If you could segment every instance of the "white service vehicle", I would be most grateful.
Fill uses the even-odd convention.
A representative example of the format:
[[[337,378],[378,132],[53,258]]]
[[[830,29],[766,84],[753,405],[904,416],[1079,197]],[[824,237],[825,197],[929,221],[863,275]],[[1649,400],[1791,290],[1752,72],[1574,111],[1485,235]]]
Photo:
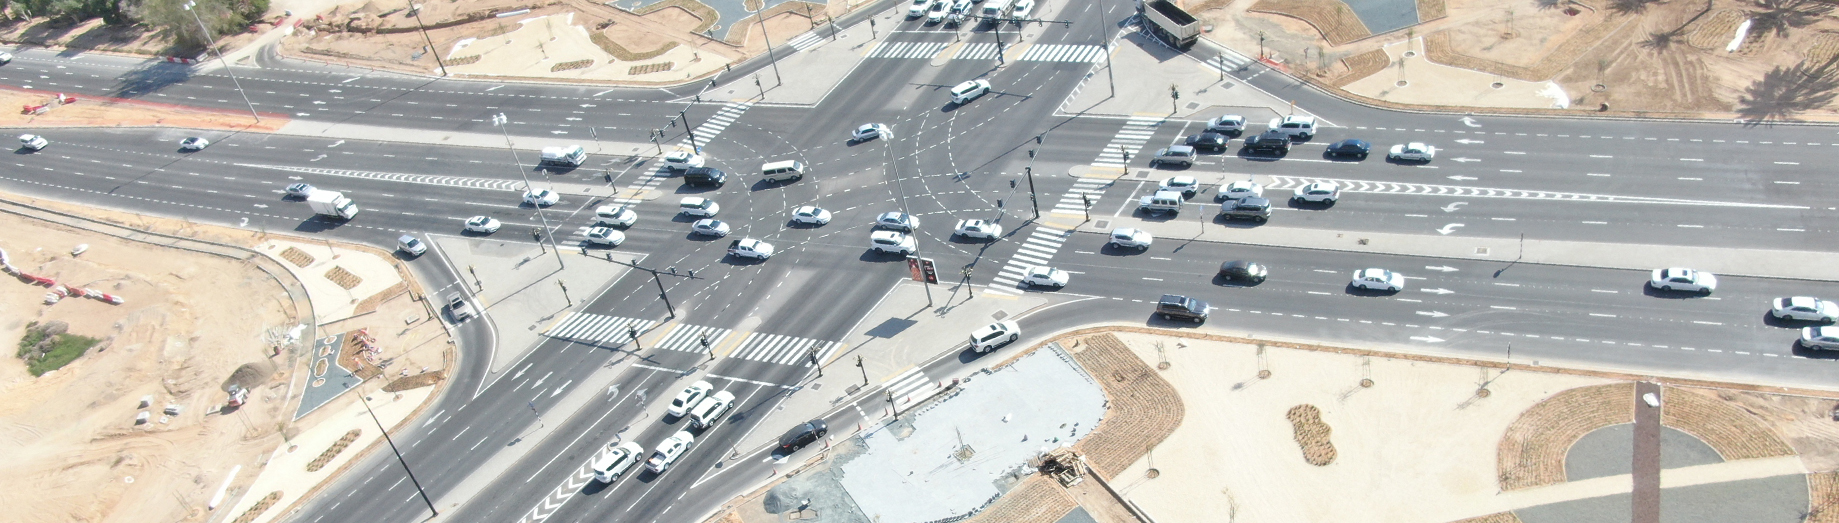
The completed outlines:
[[[349,220],[359,213],[359,209],[351,199],[336,191],[314,191],[306,196],[306,200],[312,210],[318,215],[343,220]]]
[[[32,134],[22,134],[19,138],[22,148],[34,151],[38,151],[48,146],[49,141],[41,136]]]
[[[563,165],[574,167],[582,165],[586,161],[585,149],[578,145],[570,145],[566,146],[558,146],[546,147],[541,150],[540,164]]]
[[[960,105],[965,104],[989,92],[991,88],[990,83],[982,78],[961,83],[953,87],[950,92],[952,97],[952,102]]]
[[[770,259],[776,250],[772,244],[751,238],[744,238],[732,241],[727,251],[729,255],[760,260]]]

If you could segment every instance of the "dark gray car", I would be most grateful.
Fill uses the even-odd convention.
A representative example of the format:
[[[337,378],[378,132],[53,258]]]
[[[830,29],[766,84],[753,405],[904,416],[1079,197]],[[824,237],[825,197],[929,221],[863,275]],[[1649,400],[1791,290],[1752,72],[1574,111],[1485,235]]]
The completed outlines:
[[[1157,307],[1157,314],[1166,320],[1186,319],[1198,323],[1204,322],[1208,316],[1209,304],[1203,301],[1178,295],[1162,295]]]
[[[1218,216],[1224,220],[1245,219],[1259,223],[1264,223],[1272,214],[1271,208],[1269,199],[1258,197],[1248,197],[1223,203]]]
[[[726,174],[722,171],[717,169],[704,167],[699,167],[686,170],[683,176],[684,181],[686,185],[697,186],[709,186],[720,187],[725,184]]]
[[[1268,130],[1260,134],[1246,139],[1242,148],[1242,152],[1263,152],[1276,155],[1285,155],[1290,151],[1291,145],[1290,135],[1278,130]]]

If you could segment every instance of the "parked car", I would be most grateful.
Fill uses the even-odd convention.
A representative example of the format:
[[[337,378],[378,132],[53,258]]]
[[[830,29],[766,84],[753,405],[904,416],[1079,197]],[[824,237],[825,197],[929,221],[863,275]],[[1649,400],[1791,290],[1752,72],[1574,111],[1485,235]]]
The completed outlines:
[[[1356,271],[1353,275],[1351,282],[1352,286],[1358,288],[1391,292],[1403,291],[1405,284],[1405,280],[1401,275],[1385,269],[1375,268],[1369,268]]]
[[[970,335],[970,346],[973,351],[981,353],[990,352],[1019,339],[1019,327],[1014,321],[1000,321],[972,331]]]
[[[465,222],[464,231],[471,232],[489,234],[496,232],[502,225],[500,221],[486,216],[474,216]]]
[[[1153,242],[1153,237],[1149,232],[1132,228],[1117,228],[1112,231],[1108,243],[1118,248],[1135,248],[1146,251]]]
[[[1708,295],[1715,291],[1718,279],[1711,273],[1685,268],[1670,268],[1653,271],[1648,286],[1663,291],[1680,291],[1697,292]]]
[[[1183,296],[1165,294],[1160,298],[1155,312],[1166,320],[1186,319],[1196,323],[1202,323],[1208,318],[1210,306],[1207,302]]]
[[[994,240],[999,238],[1002,233],[1002,227],[998,224],[979,219],[967,219],[958,221],[954,234],[968,238]]]
[[[794,210],[792,214],[792,221],[799,224],[816,225],[820,226],[828,224],[831,220],[832,216],[830,212],[821,208],[814,206],[803,206]]]
[[[1393,145],[1388,153],[1388,159],[1403,161],[1410,161],[1428,163],[1435,157],[1436,147],[1419,142],[1412,142],[1405,144]]]
[[[1035,266],[1027,268],[1021,281],[1026,285],[1059,288],[1063,288],[1070,282],[1070,276],[1066,271],[1046,266]]]
[[[1223,262],[1219,271],[1219,276],[1228,281],[1243,282],[1253,284],[1262,283],[1268,275],[1268,269],[1264,266],[1255,262],[1240,260]]]
[[[1777,319],[1786,320],[1811,321],[1826,323],[1832,323],[1839,318],[1839,304],[1818,298],[1805,296],[1775,298],[1770,314]]]
[[[1344,157],[1353,157],[1359,159],[1366,159],[1370,150],[1370,144],[1366,141],[1355,139],[1345,139],[1332,144],[1327,147],[1327,153],[1333,156]]]
[[[788,454],[817,441],[827,435],[827,423],[820,419],[814,419],[794,427],[780,437],[778,450],[782,454]]]

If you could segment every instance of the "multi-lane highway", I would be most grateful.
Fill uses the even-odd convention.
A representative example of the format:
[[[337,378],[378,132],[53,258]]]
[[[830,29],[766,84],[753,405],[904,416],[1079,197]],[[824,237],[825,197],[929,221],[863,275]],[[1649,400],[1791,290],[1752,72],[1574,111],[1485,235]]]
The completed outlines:
[[[484,369],[493,340],[488,322],[464,323],[454,386],[395,440],[445,516],[462,520],[692,521],[770,473],[767,450],[737,447],[753,431],[777,432],[800,421],[770,416],[862,318],[907,270],[904,257],[868,251],[869,224],[881,212],[902,211],[919,217],[918,246],[949,281],[966,268],[982,293],[1043,293],[1054,306],[1019,319],[1029,338],[1100,321],[1189,328],[1150,317],[1154,299],[1167,291],[1212,302],[1211,330],[1425,352],[1531,361],[1707,377],[1808,382],[1830,374],[1834,362],[1792,347],[1796,326],[1763,320],[1769,298],[1799,294],[1839,297],[1832,282],[1728,277],[1711,297],[1672,296],[1643,290],[1644,272],[1291,249],[1166,240],[1143,252],[1106,249],[1104,236],[1058,228],[1084,216],[1128,216],[1162,176],[1193,174],[1209,187],[1195,201],[1212,201],[1216,184],[1255,176],[1280,205],[1270,227],[1644,244],[1816,250],[1833,240],[1831,183],[1817,172],[1839,140],[1827,127],[1402,113],[1349,104],[1253,64],[1227,73],[1323,118],[1321,133],[1282,158],[1238,152],[1203,155],[1199,164],[1111,181],[1069,177],[1077,166],[1146,166],[1152,151],[1202,130],[1202,121],[1141,115],[1129,118],[1064,114],[1058,108],[1096,69],[1101,8],[1114,25],[1132,13],[1126,2],[1043,7],[1039,17],[1071,23],[1038,27],[1027,41],[981,28],[961,33],[916,19],[901,22],[815,107],[695,98],[704,82],[670,90],[499,83],[425,78],[300,63],[264,53],[237,74],[257,110],[306,122],[399,129],[403,139],[387,142],[171,129],[46,129],[51,148],[13,156],[0,187],[31,196],[391,247],[400,233],[457,233],[464,218],[486,214],[507,224],[493,237],[526,240],[543,227],[535,208],[519,204],[523,172],[539,181],[654,190],[616,253],[642,253],[644,265],[691,271],[663,283],[677,303],[671,315],[644,274],[631,273],[594,294],[565,325],[593,335],[549,337],[501,374]],[[222,72],[109,57],[26,51],[0,72],[4,85],[231,110],[246,107]],[[657,127],[679,144],[689,130],[666,123],[682,111],[709,164],[731,175],[721,188],[689,188],[651,157],[595,155],[581,169],[535,171],[534,153],[441,145],[411,138],[424,131],[498,133],[491,116],[506,114],[508,134],[574,144],[600,139],[641,142]],[[610,486],[562,489],[610,441],[635,441],[648,450],[687,422],[662,419],[660,403],[695,379],[736,394],[736,413],[698,436],[689,453],[664,474],[637,472]],[[375,455],[296,513],[297,521],[414,521],[427,517],[397,464]],[[351,223],[322,222],[282,190],[297,181],[353,195],[365,211]],[[553,237],[571,247],[583,239],[600,199],[569,194],[544,212]],[[733,232],[720,241],[696,236],[675,206],[682,195],[714,199]],[[1058,291],[1014,287],[1015,268],[1041,262],[1073,272],[1072,284]],[[1396,294],[1353,292],[1348,275],[1366,266],[1406,273],[1408,288]],[[1326,179],[1348,190],[1335,206],[1281,205],[1286,190]],[[1220,261],[1252,259],[1272,267],[1270,280],[1255,286],[1230,285],[1214,277]],[[916,369],[935,380],[961,375],[979,363],[956,347],[939,347],[940,357]],[[1429,165],[1387,162],[1383,148],[1407,141],[1428,141],[1441,149]],[[762,263],[724,257],[728,238],[771,241],[779,253]],[[1000,220],[1006,235],[991,243],[952,236],[957,219]],[[1364,162],[1325,157],[1322,145],[1344,138],[1368,139],[1377,151]],[[852,425],[883,400],[865,392],[826,415],[835,427]],[[785,184],[761,180],[760,164],[796,159],[810,168],[805,179]],[[438,292],[459,280],[436,254],[409,263]],[[949,103],[948,88],[975,77],[990,81],[992,92],[964,105]],[[790,211],[813,204],[835,213],[828,226],[791,227]],[[849,130],[868,122],[888,124],[894,137],[850,143]],[[201,133],[215,142],[202,152],[179,153],[177,140]],[[572,396],[564,388],[599,378],[607,392]],[[735,348],[714,361],[700,342]],[[1030,184],[1046,220],[1031,221]],[[553,427],[545,439],[523,440],[537,426]],[[738,76],[766,65],[756,60],[736,69]],[[651,344],[632,345],[626,325]]]

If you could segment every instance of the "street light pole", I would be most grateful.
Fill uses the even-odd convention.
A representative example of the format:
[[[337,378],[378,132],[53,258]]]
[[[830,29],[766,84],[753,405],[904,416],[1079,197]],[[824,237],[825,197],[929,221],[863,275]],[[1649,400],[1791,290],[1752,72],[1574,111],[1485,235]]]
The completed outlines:
[[[387,430],[381,423],[368,403],[367,398],[360,394],[361,401],[391,448],[393,453],[403,467],[408,477],[432,513],[438,516],[439,512],[411,470],[390,437]]]
[[[415,4],[410,0],[411,13],[416,19],[418,28],[428,45],[429,52],[435,59],[443,77],[448,75],[443,62],[440,57],[438,51],[431,40],[419,15],[420,6]]]
[[[1106,70],[1110,86],[1112,96],[1115,96],[1115,79],[1109,49],[1110,36],[1108,20],[1105,14],[1106,9],[1102,6],[1097,10],[1101,20],[1101,31],[1106,31],[1101,36],[1101,41],[1104,45],[1106,64]]]
[[[766,44],[767,52],[769,56],[769,61],[775,73],[777,83],[776,87],[783,86],[783,80],[776,63],[776,57],[772,50],[772,46],[764,19],[764,12],[766,8],[763,3],[761,10],[756,11],[757,17],[761,26],[763,38]]]
[[[232,79],[237,90],[244,100],[256,121],[260,123],[260,117],[246,93],[240,85],[240,81],[235,75],[231,66],[216,47],[214,37],[193,8],[196,1],[187,1],[182,7],[187,11],[191,13],[209,43],[211,51],[215,53],[222,64],[226,72]]]
[[[691,143],[693,152],[700,154],[699,147],[692,127],[687,120],[687,108],[679,111],[679,115],[686,129],[686,131]]]
[[[525,184],[527,193],[534,190],[526,173],[522,168],[521,160],[508,136],[508,119],[502,112],[493,116],[493,124],[501,128],[501,133],[504,137],[508,148],[513,155],[516,167]],[[535,206],[545,234],[554,253],[560,267],[565,268],[565,263],[558,247],[554,241],[554,235],[546,219],[543,206],[538,202]],[[542,240],[538,239],[539,247]]]

